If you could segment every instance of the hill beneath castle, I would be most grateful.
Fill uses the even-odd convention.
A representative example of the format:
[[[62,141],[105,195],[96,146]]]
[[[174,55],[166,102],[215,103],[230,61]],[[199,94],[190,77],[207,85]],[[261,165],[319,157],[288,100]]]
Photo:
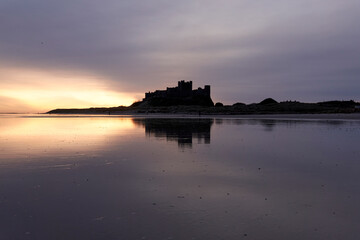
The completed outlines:
[[[313,114],[318,113],[322,114],[329,113],[360,113],[360,103],[352,101],[331,101],[315,103],[304,103],[296,101],[288,101],[278,102],[272,99],[266,99],[259,103],[248,104],[238,103],[232,105],[218,106],[220,105],[212,106],[188,105],[156,106],[147,105],[146,102],[138,102],[128,107],[124,106],[105,108],[70,109],[57,109],[47,112],[50,114],[104,114],[108,115],[125,114],[176,114],[207,115],[234,115],[257,114]]]

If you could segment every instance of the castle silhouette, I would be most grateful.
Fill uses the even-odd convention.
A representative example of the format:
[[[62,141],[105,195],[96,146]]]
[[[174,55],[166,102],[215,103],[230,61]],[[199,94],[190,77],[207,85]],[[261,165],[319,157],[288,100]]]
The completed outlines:
[[[178,87],[169,87],[165,90],[157,90],[153,92],[149,92],[145,93],[145,97],[142,102],[146,102],[150,105],[155,106],[160,106],[183,105],[194,105],[209,106],[213,106],[214,104],[211,98],[210,93],[210,85],[205,85],[204,88],[192,89],[192,81],[180,80],[182,81],[178,81]]]

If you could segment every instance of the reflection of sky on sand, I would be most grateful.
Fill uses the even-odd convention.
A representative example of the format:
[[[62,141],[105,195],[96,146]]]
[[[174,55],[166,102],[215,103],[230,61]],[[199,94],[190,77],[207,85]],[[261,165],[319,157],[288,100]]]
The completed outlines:
[[[134,126],[131,120],[126,118],[101,118],[97,117],[91,118],[65,117],[50,118],[44,117],[26,117],[24,118],[0,118],[0,151],[1,149],[0,158],[2,162],[9,158],[34,157],[41,157],[52,156],[52,154],[61,155],[80,154],[85,151],[87,152],[102,149],[107,143],[110,137],[116,135],[122,135],[125,139],[127,134]]]
[[[146,137],[146,130],[133,119],[111,118],[68,118],[52,124],[48,122],[47,140],[52,140],[51,127],[57,127],[56,133],[76,140],[71,148],[65,149],[61,154],[71,159],[78,151],[76,166],[72,166],[70,161],[63,161],[53,152],[30,154],[34,161],[40,159],[54,162],[47,165],[42,162],[40,166],[60,166],[43,168],[25,168],[20,164],[0,169],[0,224],[5,227],[0,230],[0,234],[18,239],[30,232],[31,239],[52,239],[59,236],[69,239],[146,239],[282,239],[357,239],[357,228],[359,223],[360,179],[359,175],[360,167],[357,161],[360,155],[357,145],[360,138],[360,124],[355,122],[344,122],[333,124],[315,121],[267,121],[230,119],[213,119],[211,126],[211,141],[207,144],[194,144],[183,152],[177,141],[159,141],[157,137]],[[23,124],[24,128],[18,133],[19,143],[25,143],[21,132],[34,125]],[[42,135],[35,131],[29,135],[39,139]],[[13,142],[18,142],[9,129],[6,136],[13,136]],[[96,129],[92,135],[86,131]],[[176,135],[177,129],[169,132]],[[45,125],[40,121],[38,126]]]

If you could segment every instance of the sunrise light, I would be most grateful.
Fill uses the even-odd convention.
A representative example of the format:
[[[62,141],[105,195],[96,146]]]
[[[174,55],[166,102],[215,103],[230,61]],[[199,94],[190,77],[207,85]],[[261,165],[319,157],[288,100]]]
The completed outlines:
[[[36,69],[12,68],[8,68],[1,71],[0,76],[4,80],[0,82],[0,97],[2,100],[0,107],[0,112],[45,112],[55,108],[76,108],[99,107],[111,107],[123,105],[128,106],[136,100],[133,93],[123,93],[119,91],[114,91],[107,85],[105,80],[93,75],[78,73],[72,73],[57,71],[44,71]]]

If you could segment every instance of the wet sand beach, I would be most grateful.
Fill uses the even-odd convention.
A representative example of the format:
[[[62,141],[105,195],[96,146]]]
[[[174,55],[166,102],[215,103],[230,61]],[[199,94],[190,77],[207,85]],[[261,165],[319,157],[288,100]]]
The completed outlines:
[[[0,239],[115,239],[300,239],[357,239],[360,214],[358,203],[360,199],[360,169],[359,158],[360,122],[357,115],[350,114],[325,116],[321,115],[204,116],[199,117],[182,115],[113,116],[7,115],[0,118]]]

